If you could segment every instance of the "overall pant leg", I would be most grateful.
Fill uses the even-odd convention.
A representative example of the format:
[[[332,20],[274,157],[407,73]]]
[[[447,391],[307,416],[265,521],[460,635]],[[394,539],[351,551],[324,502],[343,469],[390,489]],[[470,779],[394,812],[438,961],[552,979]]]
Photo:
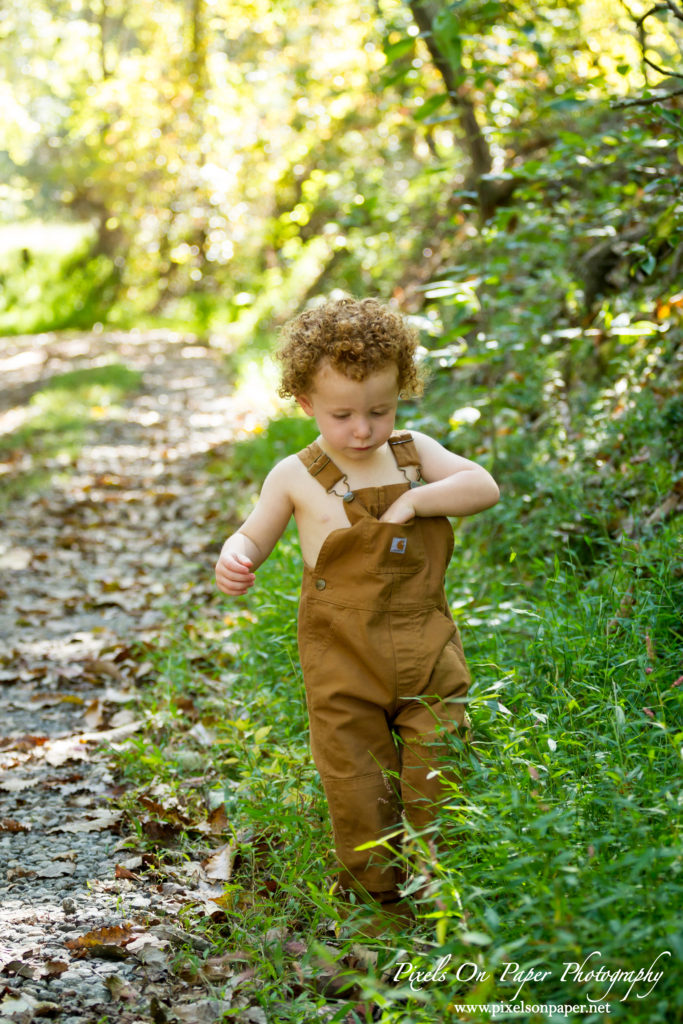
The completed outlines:
[[[458,749],[457,736],[462,743],[467,740],[469,730],[465,702],[470,680],[457,628],[450,640],[445,644],[427,677],[411,697],[404,697],[393,720],[393,726],[398,735],[401,764],[401,796],[406,818],[414,828],[419,829],[433,821],[438,805],[446,796],[454,794],[453,784],[457,785],[461,782],[464,756]]]
[[[401,803],[398,782],[400,759],[390,722],[391,697],[386,684],[387,671],[382,652],[390,653],[390,638],[378,615],[368,623],[367,613],[349,609],[338,612],[333,640],[328,636],[323,656],[303,658],[313,758],[323,783],[333,829],[336,855],[340,865],[340,883],[343,889],[362,888],[382,901],[396,898],[405,873],[393,862],[400,838],[384,839],[401,830]],[[374,847],[357,849],[369,843],[379,843]],[[340,628],[339,619],[344,619],[346,628]]]

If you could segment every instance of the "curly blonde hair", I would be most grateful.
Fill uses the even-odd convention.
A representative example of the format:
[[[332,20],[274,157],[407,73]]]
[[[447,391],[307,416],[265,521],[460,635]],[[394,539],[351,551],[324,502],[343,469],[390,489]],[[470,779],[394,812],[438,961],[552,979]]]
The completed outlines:
[[[311,390],[313,379],[322,362],[326,362],[352,380],[360,380],[392,363],[397,365],[399,393],[402,398],[423,393],[423,381],[416,363],[416,351],[419,338],[418,331],[407,323],[402,316],[374,299],[343,299],[331,300],[320,306],[303,312],[283,327],[277,357],[283,365],[279,395],[284,398],[301,396]]]

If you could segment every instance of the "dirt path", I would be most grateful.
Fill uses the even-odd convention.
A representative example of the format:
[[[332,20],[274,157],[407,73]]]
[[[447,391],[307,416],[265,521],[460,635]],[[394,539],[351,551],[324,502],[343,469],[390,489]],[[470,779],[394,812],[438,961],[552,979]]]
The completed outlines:
[[[220,494],[201,471],[203,453],[253,427],[254,414],[229,397],[216,355],[189,338],[152,334],[53,335],[0,341],[0,429],[13,429],[21,420],[27,399],[50,375],[115,360],[143,372],[143,385],[118,418],[96,417],[88,427],[84,446],[74,461],[57,453],[47,469],[54,475],[47,488],[11,503],[0,523],[0,1024],[50,1017],[66,1024],[92,1024],[97,1021],[213,1021],[226,1009],[201,991],[185,992],[179,1003],[169,965],[175,947],[191,940],[177,926],[179,886],[168,882],[141,890],[127,881],[125,835],[108,799],[118,790],[102,744],[133,733],[139,725],[134,702],[136,684],[150,669],[130,654],[134,641],[152,641],[168,607],[187,599],[188,582],[203,577],[211,590],[216,522],[224,516]],[[1,468],[5,474],[31,470],[32,456],[24,450]],[[243,1020],[260,1020],[246,1009]]]

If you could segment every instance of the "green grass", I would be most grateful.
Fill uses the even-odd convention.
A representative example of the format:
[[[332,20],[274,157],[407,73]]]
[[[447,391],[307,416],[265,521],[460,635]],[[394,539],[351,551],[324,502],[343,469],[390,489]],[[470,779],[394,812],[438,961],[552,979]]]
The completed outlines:
[[[0,300],[0,335],[28,334],[68,328],[90,328],[96,321],[104,321],[117,293],[119,272],[113,261],[107,256],[95,251],[92,238],[82,231],[76,242],[75,232],[67,233],[67,241],[62,251],[46,250],[39,248],[7,249],[0,254],[0,279],[3,285]],[[27,245],[36,245],[33,236],[29,233]]]

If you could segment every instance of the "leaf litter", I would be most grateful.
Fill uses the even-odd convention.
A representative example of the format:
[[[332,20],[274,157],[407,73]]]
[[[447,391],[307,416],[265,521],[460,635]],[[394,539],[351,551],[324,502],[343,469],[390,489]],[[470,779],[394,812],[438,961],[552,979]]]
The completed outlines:
[[[232,439],[254,412],[232,406],[213,353],[180,335],[102,332],[98,335],[46,334],[37,339],[5,339],[10,350],[41,353],[5,382],[8,387],[30,383],[31,375],[63,372],[115,357],[143,372],[144,389],[129,400],[122,417],[94,419],[80,453],[68,460],[47,459],[43,469],[56,474],[44,490],[13,499],[3,511],[0,677],[0,1018],[27,1021],[77,1013],[94,1020],[117,1009],[117,1021],[148,1019],[213,1024],[229,1009],[234,1019],[260,1024],[266,1017],[239,989],[255,971],[240,953],[210,958],[207,939],[178,926],[180,911],[193,907],[219,921],[228,921],[225,887],[240,856],[234,839],[206,851],[203,861],[174,864],[144,849],[149,838],[173,844],[188,830],[218,841],[230,831],[224,806],[206,806],[203,814],[160,791],[139,799],[140,835],[125,835],[126,816],[110,802],[125,793],[125,781],[112,775],[106,749],[129,741],[145,724],[137,712],[139,685],[153,683],[154,666],[148,655],[166,618],[166,605],[180,598],[198,559],[207,560],[206,546],[221,509],[217,483],[201,469],[205,452]],[[186,709],[194,744],[206,750],[215,740],[212,729],[190,702]],[[176,951],[185,947],[206,958],[196,978],[185,976]],[[191,351],[195,385],[179,388],[174,381],[185,378]],[[207,998],[205,984],[224,983],[224,998]],[[26,460],[7,457],[6,472],[20,474]]]

